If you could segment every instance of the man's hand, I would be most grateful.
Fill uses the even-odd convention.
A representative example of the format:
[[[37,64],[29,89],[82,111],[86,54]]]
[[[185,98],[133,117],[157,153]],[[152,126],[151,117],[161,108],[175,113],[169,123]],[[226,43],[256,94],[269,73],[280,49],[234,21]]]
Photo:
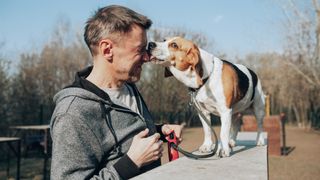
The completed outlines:
[[[159,141],[160,135],[158,132],[149,137],[145,137],[148,135],[149,129],[144,129],[146,130],[142,131],[134,137],[131,145],[127,154],[130,158],[139,168],[149,163],[158,159],[162,156],[163,149],[162,145],[163,143],[160,139]]]
[[[168,135],[173,129],[174,131],[176,136],[179,141],[178,143],[180,143],[182,140],[182,132],[183,126],[181,125],[168,124],[164,124],[162,127],[162,129],[161,129],[163,134],[166,135]]]

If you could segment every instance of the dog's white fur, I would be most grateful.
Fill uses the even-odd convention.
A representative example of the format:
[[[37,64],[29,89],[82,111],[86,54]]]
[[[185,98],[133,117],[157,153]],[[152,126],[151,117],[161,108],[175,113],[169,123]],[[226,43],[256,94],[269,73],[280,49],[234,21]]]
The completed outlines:
[[[219,149],[219,155],[225,157],[230,155],[230,147],[235,147],[235,140],[240,127],[240,113],[248,110],[252,110],[257,118],[258,128],[257,145],[264,145],[264,140],[261,133],[262,131],[263,120],[265,113],[264,109],[265,105],[265,99],[259,79],[255,88],[255,94],[252,100],[253,88],[253,84],[251,75],[248,69],[244,66],[240,64],[234,64],[249,78],[249,86],[245,95],[230,108],[226,106],[226,98],[224,92],[224,87],[222,81],[223,61],[209,53],[199,48],[200,54],[200,60],[202,64],[203,75],[202,79],[208,78],[205,84],[201,85],[197,79],[199,75],[190,65],[187,69],[181,70],[175,66],[177,58],[173,60],[169,58],[172,56],[172,49],[169,48],[170,43],[176,40],[179,38],[179,43],[184,42],[184,39],[176,37],[162,42],[154,42],[157,46],[150,50],[152,59],[157,61],[160,64],[167,66],[172,74],[176,78],[188,87],[195,88],[199,88],[196,92],[196,101],[201,105],[201,110],[208,120],[210,117],[210,113],[217,115],[221,117],[221,127]],[[204,120],[199,116],[203,125],[204,133],[204,143],[200,146],[199,151],[204,153],[209,152],[213,149],[212,145],[213,145],[210,128]]]

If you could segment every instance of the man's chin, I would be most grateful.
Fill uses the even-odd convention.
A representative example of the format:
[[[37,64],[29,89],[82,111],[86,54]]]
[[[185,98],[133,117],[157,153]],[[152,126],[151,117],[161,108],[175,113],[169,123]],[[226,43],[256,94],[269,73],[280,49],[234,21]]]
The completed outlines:
[[[140,72],[133,74],[129,75],[128,82],[134,83],[140,80],[141,74],[141,70]]]
[[[130,83],[135,83],[139,81],[140,80],[140,76],[131,76],[128,81]]]

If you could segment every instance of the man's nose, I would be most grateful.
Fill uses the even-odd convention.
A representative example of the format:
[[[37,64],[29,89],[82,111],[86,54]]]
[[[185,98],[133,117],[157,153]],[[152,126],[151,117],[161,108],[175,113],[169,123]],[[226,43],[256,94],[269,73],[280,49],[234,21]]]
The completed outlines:
[[[146,51],[145,51],[142,58],[144,62],[146,62],[150,61],[150,56],[148,52]]]

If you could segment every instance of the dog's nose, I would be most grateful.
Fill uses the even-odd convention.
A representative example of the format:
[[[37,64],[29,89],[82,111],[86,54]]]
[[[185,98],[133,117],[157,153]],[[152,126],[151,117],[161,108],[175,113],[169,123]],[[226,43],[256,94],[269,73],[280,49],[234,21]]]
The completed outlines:
[[[148,45],[148,50],[156,49],[154,48],[157,46],[155,42],[149,42]]]

